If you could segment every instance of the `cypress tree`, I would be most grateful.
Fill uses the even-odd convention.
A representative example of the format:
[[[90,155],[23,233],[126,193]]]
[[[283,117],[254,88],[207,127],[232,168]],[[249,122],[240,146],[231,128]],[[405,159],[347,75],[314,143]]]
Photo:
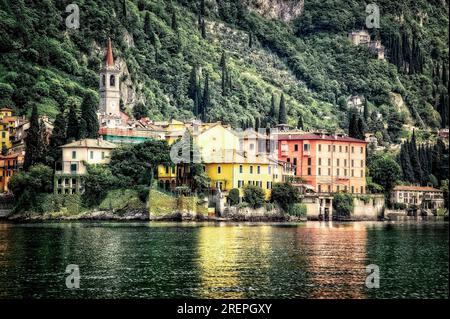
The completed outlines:
[[[204,87],[202,103],[202,119],[205,123],[206,121],[206,115],[210,107],[210,102],[209,83],[209,74],[206,74]]]
[[[149,12],[146,12],[144,19],[144,31],[147,36],[151,39],[153,46],[154,44],[152,40],[152,36],[153,32],[151,28],[151,23],[150,16]]]
[[[357,128],[356,135],[355,137],[358,139],[363,140],[364,140],[364,123],[363,121],[359,116],[357,120],[357,125],[356,130]]]
[[[175,11],[174,8],[172,14],[171,25],[172,29],[176,32],[178,31],[178,27],[177,16]]]
[[[97,97],[93,91],[90,90],[85,93],[83,101],[81,105],[81,119],[80,124],[83,123],[85,132],[84,138],[97,138],[98,136],[99,128],[98,117],[96,113],[97,105],[98,105],[98,101]],[[81,124],[80,127],[81,129]]]
[[[299,115],[297,126],[297,129],[303,130],[304,128],[303,119],[302,115]]]
[[[349,137],[351,137],[356,138],[358,134],[357,131],[357,120],[356,115],[353,111],[350,116],[348,129],[348,133]]]
[[[417,183],[422,183],[423,179],[423,175],[421,166],[418,153],[416,142],[415,132],[413,129],[413,134],[411,140],[409,144],[409,152],[412,166],[414,174],[414,181]]]
[[[222,96],[225,96],[227,92],[228,79],[228,75],[226,63],[226,56],[225,51],[223,51],[219,65],[221,67],[222,71],[222,82],[221,87],[222,85]]]
[[[189,76],[188,93],[187,91],[188,97],[194,101],[197,97],[198,93],[198,84],[197,67],[195,66],[193,66],[191,70],[190,77]]]
[[[32,165],[36,164],[41,156],[40,154],[41,150],[39,149],[41,133],[40,135],[40,129],[39,118],[36,104],[34,103],[29,123],[30,124],[25,141],[25,151],[26,149],[24,160],[23,168],[27,171]]]
[[[369,118],[369,111],[368,102],[367,98],[365,98],[364,103],[363,115],[365,123],[367,123]]]
[[[80,126],[75,106],[71,106],[69,112],[67,122],[67,141],[70,142],[76,140],[78,140],[80,136]]]
[[[400,155],[400,164],[403,172],[404,178],[406,181],[410,182],[414,182],[414,174],[409,155],[409,151],[408,142],[404,142],[401,146]]]
[[[252,32],[249,32],[249,36],[248,34],[249,39],[248,44],[249,48],[252,48],[253,44],[253,36]]]
[[[268,122],[267,124],[271,127],[277,124],[277,112],[275,104],[275,95],[276,94],[272,93],[272,100],[270,105],[269,118]]]
[[[51,154],[50,155],[53,162],[59,161],[62,157],[62,153],[60,147],[66,143],[66,121],[62,110],[57,116],[54,123],[54,127],[50,139],[50,150]]]
[[[255,131],[258,131],[260,128],[261,124],[260,121],[260,119],[261,118],[257,117],[255,119]]]
[[[279,112],[278,123],[281,124],[287,124],[286,106],[285,103],[284,94],[282,93],[281,95],[279,107]]]

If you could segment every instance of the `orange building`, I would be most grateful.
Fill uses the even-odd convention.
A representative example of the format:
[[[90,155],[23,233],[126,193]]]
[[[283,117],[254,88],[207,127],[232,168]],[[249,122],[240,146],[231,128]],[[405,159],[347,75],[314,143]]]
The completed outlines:
[[[9,154],[11,155],[1,156],[0,154],[0,192],[5,193],[9,192],[8,184],[12,176],[18,171],[19,167],[23,162],[23,156],[16,154]]]
[[[366,188],[365,169],[366,163],[366,146],[367,142],[346,136],[308,133],[293,133],[282,133],[278,134],[278,156],[280,160],[290,163],[295,167],[295,176],[300,178],[308,187],[318,193],[330,193],[344,191],[351,193],[366,193]]]

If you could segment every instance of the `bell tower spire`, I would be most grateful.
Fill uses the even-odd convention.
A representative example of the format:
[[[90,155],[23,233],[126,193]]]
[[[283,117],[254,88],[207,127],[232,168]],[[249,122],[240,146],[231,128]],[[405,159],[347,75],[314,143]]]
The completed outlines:
[[[112,43],[111,39],[109,37],[107,44],[105,58],[105,63],[103,67],[100,72],[100,79],[99,88],[100,94],[99,109],[99,113],[103,115],[114,116],[120,117],[120,110],[119,106],[120,102],[120,76],[119,78],[120,70],[116,67],[113,56]]]

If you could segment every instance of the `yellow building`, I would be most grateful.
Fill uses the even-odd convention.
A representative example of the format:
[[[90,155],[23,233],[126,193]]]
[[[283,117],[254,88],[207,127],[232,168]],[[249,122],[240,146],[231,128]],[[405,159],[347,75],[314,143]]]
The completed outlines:
[[[1,108],[0,111],[0,139],[1,147],[6,146],[7,149],[10,149],[12,145],[12,140],[14,136],[16,118],[17,117],[13,116],[13,112],[12,109],[8,108]]]
[[[245,156],[245,153],[234,150],[225,150],[222,152],[211,155],[209,161],[205,163],[205,171],[211,180],[210,185],[211,189],[218,190],[222,192],[228,193],[231,189],[236,188],[240,190],[240,195],[242,198],[244,187],[249,185],[261,187],[265,191],[266,199],[269,199],[271,192],[274,183],[281,182],[285,173],[284,167],[283,163],[271,159],[265,156],[258,155],[251,159]]]

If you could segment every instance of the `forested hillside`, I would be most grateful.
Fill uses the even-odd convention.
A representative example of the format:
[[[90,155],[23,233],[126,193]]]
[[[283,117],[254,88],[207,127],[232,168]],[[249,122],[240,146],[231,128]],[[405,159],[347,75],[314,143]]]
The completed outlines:
[[[347,129],[349,116],[346,101],[350,95],[361,95],[367,100],[364,124],[367,131],[376,131],[384,142],[394,142],[407,133],[401,130],[403,124],[423,129],[435,129],[448,126],[448,1],[380,0],[381,29],[369,30],[373,39],[380,39],[387,50],[387,60],[377,60],[367,48],[353,46],[347,37],[347,32],[364,28],[366,1],[350,0],[307,0],[281,6],[280,1],[258,0],[235,1],[229,0],[102,0],[80,0],[80,29],[68,29],[65,25],[67,1],[45,0],[0,0],[0,104],[12,106],[18,114],[30,114],[33,105],[37,104],[40,113],[54,117],[72,105],[80,105],[83,92],[88,89],[97,90],[98,72],[101,66],[107,39],[111,36],[115,56],[121,65],[122,109],[137,117],[147,115],[156,120],[175,118],[187,119],[195,116],[208,120],[221,120],[234,126],[270,125],[278,121],[278,105],[282,95],[285,103],[288,123],[295,126],[300,122],[304,128]]]

